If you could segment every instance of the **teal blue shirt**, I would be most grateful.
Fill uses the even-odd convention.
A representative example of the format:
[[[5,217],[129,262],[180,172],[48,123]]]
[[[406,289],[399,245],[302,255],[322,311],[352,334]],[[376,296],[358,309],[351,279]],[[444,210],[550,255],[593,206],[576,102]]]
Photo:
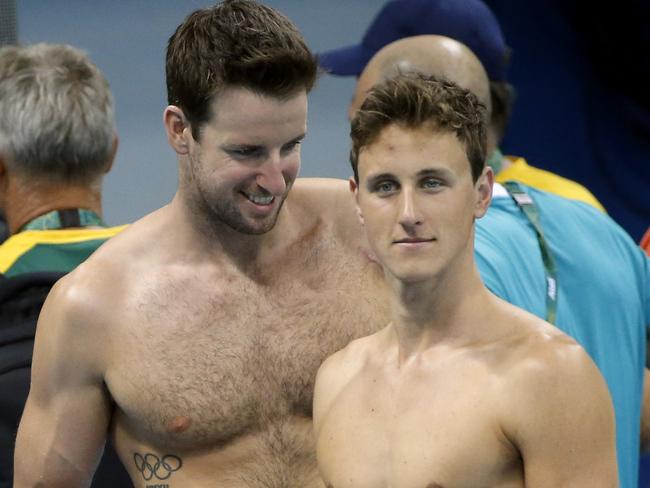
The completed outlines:
[[[582,345],[600,369],[608,385],[614,405],[617,425],[617,448],[620,482],[622,488],[636,488],[638,475],[641,400],[646,351],[646,329],[650,322],[650,261],[626,232],[607,216],[586,204],[525,187],[537,206],[545,236],[556,261],[558,285],[557,318],[556,325]],[[495,197],[486,216],[477,221],[475,251],[478,267],[486,286],[498,296],[542,318],[546,315],[546,285],[540,250],[532,228],[524,215],[508,195]]]

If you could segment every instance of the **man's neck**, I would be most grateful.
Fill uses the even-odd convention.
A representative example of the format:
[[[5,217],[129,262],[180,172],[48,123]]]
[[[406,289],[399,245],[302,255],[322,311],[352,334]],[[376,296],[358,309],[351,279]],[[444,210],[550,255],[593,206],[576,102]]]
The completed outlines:
[[[5,216],[8,226],[10,235],[15,234],[26,224],[39,216],[55,210],[78,208],[92,210],[101,217],[102,211],[100,191],[87,186],[67,185],[40,185],[36,186],[14,186],[5,198]]]
[[[296,221],[290,209],[289,197],[285,202],[279,213],[277,220],[273,228],[262,234],[248,234],[235,230],[226,224],[209,219],[205,214],[205,210],[192,205],[191,201],[178,192],[169,206],[171,218],[182,231],[178,233],[179,238],[184,240],[189,247],[213,262],[217,261],[228,262],[244,272],[258,268],[268,262],[273,262],[285,255],[286,251],[297,238],[301,232],[300,222]]]
[[[476,318],[488,306],[489,295],[472,260],[460,270],[446,270],[434,279],[426,282],[404,283],[393,279],[393,327],[398,345],[400,362],[407,361],[409,357],[425,351],[430,347],[442,343],[457,345],[472,342],[475,336],[481,333],[476,327]]]

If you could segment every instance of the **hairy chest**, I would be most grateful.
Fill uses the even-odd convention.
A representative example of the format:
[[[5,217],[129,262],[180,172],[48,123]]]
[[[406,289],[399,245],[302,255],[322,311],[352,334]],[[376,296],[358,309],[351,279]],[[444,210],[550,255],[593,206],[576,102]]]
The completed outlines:
[[[363,269],[367,264],[361,259],[333,255],[322,264],[302,261],[302,266],[287,266],[285,272],[258,282],[232,275],[219,282],[204,281],[199,273],[194,280],[171,280],[134,299],[125,316],[130,323],[121,325],[119,344],[106,381],[128,429],[136,436],[153,443],[192,448],[225,445],[244,435],[265,431],[271,426],[290,416],[311,417],[314,378],[318,368],[326,357],[345,346],[353,338],[368,334],[385,324],[387,315],[379,288]]]

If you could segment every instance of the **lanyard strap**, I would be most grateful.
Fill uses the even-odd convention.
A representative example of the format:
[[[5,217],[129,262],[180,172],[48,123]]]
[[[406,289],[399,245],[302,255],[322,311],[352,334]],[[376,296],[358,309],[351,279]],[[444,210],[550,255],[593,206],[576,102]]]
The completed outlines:
[[[527,218],[534,229],[541,253],[544,267],[547,288],[546,301],[546,319],[549,323],[554,324],[556,320],[557,300],[557,278],[555,262],[549,246],[544,236],[543,230],[540,222],[539,213],[534,201],[521,185],[514,181],[508,181],[502,184]]]
[[[99,215],[90,209],[71,209],[55,210],[37,217],[20,228],[19,232],[30,230],[52,230],[70,228],[88,227],[91,226],[106,227],[106,225]]]

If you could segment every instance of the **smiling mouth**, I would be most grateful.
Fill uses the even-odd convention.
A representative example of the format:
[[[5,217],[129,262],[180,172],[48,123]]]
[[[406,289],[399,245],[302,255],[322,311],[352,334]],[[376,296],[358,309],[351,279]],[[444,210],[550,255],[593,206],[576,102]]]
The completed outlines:
[[[257,205],[269,205],[274,202],[275,197],[272,195],[258,195],[248,194],[242,191],[241,194],[247,199],[253,203]]]

